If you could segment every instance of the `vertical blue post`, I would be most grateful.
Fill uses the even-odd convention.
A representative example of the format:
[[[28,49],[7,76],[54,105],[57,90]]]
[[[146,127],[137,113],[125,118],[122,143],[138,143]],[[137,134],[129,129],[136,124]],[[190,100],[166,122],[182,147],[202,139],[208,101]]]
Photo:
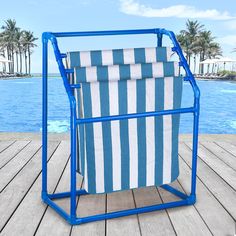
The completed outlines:
[[[70,184],[70,212],[71,220],[75,225],[76,219],[76,160],[77,156],[76,149],[77,151],[76,130],[77,124],[76,119],[77,121],[76,112],[76,102],[71,90],[64,65],[62,61],[62,57],[59,49],[56,37],[52,34],[51,33],[51,38],[50,38],[54,51],[55,56],[58,64],[59,70],[63,80],[66,91],[69,97],[70,105],[70,110],[71,114],[70,118],[70,122],[71,144],[71,148],[70,169],[71,173]]]
[[[43,69],[42,78],[42,85],[43,89],[42,102],[43,107],[42,110],[42,197],[46,196],[47,194],[47,112],[48,108],[47,107],[48,103],[47,92],[48,83],[47,79],[48,75],[48,40],[47,36],[44,34],[42,35],[43,51],[43,56],[42,67],[43,65],[42,71]]]
[[[194,117],[193,122],[193,135],[192,154],[192,172],[191,191],[191,197],[194,202],[195,202],[196,198],[196,191],[197,165],[197,158],[198,140],[198,136],[199,118],[200,106],[199,104],[200,92],[198,89],[195,94],[195,98],[194,102],[195,112],[193,113]]]
[[[76,156],[77,158],[76,152],[77,148],[76,133],[77,122],[76,121],[76,105],[73,101],[71,104],[71,116],[70,120],[71,138],[71,195],[70,208],[71,220],[75,222],[76,220]]]

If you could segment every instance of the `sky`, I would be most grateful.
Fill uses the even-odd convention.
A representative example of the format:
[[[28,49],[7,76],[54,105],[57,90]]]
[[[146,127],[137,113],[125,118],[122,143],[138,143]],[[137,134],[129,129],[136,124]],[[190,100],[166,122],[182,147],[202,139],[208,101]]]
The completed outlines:
[[[223,55],[231,58],[236,59],[236,53],[232,53],[233,48],[236,48],[236,4],[235,0],[202,0],[190,1],[184,0],[180,1],[174,0],[99,0],[69,0],[65,1],[61,0],[21,0],[13,0],[9,1],[1,1],[0,25],[3,25],[5,20],[10,18],[16,20],[18,27],[28,30],[33,31],[35,36],[39,38],[37,42],[38,47],[34,49],[32,57],[32,73],[41,73],[42,48],[41,45],[41,38],[42,32],[49,31],[54,32],[77,31],[102,30],[129,29],[154,28],[165,28],[176,33],[185,28],[185,23],[187,19],[196,20],[205,25],[205,28],[212,31],[213,35],[220,44],[223,50]],[[80,39],[76,38],[70,39],[70,38],[59,40],[59,46],[62,52],[66,52],[70,50],[80,50],[106,48],[140,47],[156,45],[156,37],[148,35],[144,36],[134,36],[102,37],[84,38]],[[58,72],[57,66],[55,62],[51,47],[49,48],[49,72],[54,73]]]

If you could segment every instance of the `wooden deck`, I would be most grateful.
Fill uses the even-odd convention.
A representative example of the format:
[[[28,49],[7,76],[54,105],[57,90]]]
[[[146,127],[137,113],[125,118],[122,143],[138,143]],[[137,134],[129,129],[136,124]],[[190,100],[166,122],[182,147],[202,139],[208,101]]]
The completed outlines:
[[[92,235],[110,236],[119,235],[130,235],[134,236],[145,235],[205,235],[235,235],[236,207],[236,135],[200,135],[197,188],[197,203],[193,206],[189,206],[120,218],[105,221],[95,222],[73,227],[68,224],[51,209],[41,202],[40,196],[41,186],[41,144],[40,135],[34,134],[18,134],[0,133],[0,235],[51,235]],[[174,200],[176,197],[162,190],[153,187],[136,190],[102,195],[81,196],[78,200],[78,213],[83,216],[91,214],[109,212],[116,210],[126,209]],[[51,135],[49,145],[49,159],[48,163],[49,175],[49,192],[69,191],[69,159],[70,153],[68,135]],[[179,151],[181,175],[173,185],[178,188],[188,193],[190,188],[191,148],[191,140],[189,135],[183,135],[181,139]],[[69,211],[69,200],[64,200],[56,200],[65,210]],[[78,189],[82,180],[78,178]]]

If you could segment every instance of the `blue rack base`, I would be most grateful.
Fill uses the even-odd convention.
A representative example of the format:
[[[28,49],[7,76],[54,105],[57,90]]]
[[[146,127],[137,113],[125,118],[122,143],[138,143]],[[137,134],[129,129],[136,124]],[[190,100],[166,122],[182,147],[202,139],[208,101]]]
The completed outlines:
[[[160,210],[177,207],[188,205],[193,205],[196,201],[196,195],[187,195],[174,188],[169,185],[164,185],[160,187],[167,191],[168,191],[181,199],[182,200],[165,203],[136,208],[124,210],[101,214],[93,215],[85,217],[72,217],[54,202],[53,200],[71,197],[71,192],[66,192],[51,194],[42,193],[42,198],[43,202],[47,204],[53,209],[69,223],[72,225],[79,225],[85,223],[109,219],[126,216],[150,212]],[[76,196],[87,195],[86,191],[82,189],[83,190],[77,190],[76,192]]]

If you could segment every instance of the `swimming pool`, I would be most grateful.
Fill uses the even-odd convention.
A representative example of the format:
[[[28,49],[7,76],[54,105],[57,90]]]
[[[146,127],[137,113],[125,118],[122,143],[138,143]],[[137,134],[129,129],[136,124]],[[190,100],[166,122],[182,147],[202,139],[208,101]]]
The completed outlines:
[[[9,132],[37,132],[41,131],[41,123],[42,97],[41,93],[42,87],[41,78],[21,78],[23,79],[0,80],[0,131]],[[200,128],[200,133],[217,134],[224,133],[229,134],[236,133],[236,82],[216,81],[198,81],[198,84],[201,90],[201,105]],[[68,131],[69,127],[69,103],[62,82],[61,78],[49,78],[49,132],[55,132],[59,133]],[[192,133],[192,114],[187,114],[181,116],[181,124],[180,133]],[[184,83],[184,88],[182,106],[191,106],[193,97],[191,87],[188,83]]]

